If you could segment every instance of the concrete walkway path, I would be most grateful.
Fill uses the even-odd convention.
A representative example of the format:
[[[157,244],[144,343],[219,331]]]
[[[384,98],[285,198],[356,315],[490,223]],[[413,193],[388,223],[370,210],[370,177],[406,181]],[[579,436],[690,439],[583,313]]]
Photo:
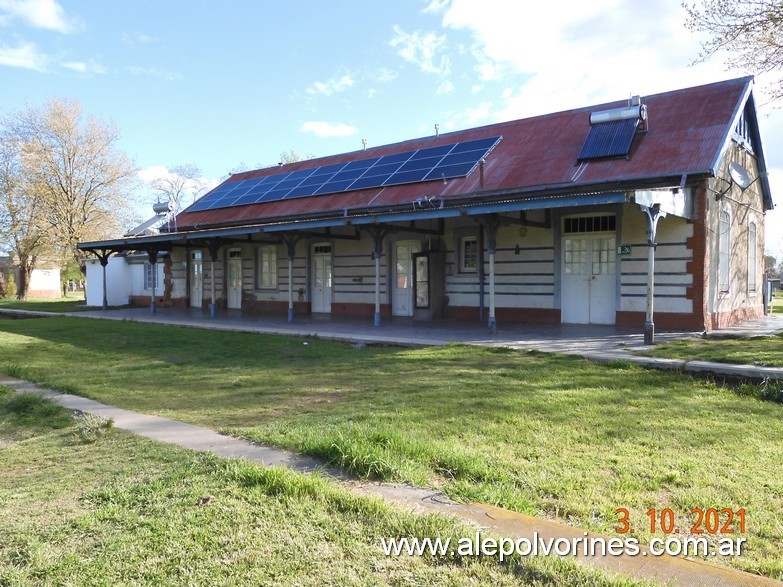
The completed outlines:
[[[601,538],[609,540],[609,536],[592,533],[557,522],[541,519],[478,503],[464,504],[456,503],[437,490],[418,488],[400,484],[358,482],[312,458],[222,435],[208,428],[110,406],[90,399],[45,389],[29,382],[0,375],[0,385],[45,397],[68,409],[113,419],[115,427],[149,438],[200,451],[207,451],[222,457],[244,458],[264,466],[283,466],[302,473],[316,472],[333,477],[345,487],[358,494],[382,498],[415,511],[431,512],[453,516],[503,538],[535,540]],[[588,556],[581,553],[574,557],[581,562],[638,578],[657,580],[671,585],[715,587],[782,587],[783,583],[703,561],[671,556],[653,556],[647,548],[641,548],[639,556]]]

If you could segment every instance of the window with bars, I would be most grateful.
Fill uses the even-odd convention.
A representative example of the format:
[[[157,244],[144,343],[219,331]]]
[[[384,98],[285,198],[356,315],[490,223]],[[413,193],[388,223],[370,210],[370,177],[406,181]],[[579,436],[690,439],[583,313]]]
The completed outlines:
[[[613,215],[602,215],[598,216],[579,217],[565,218],[563,230],[565,234],[578,233],[601,232],[616,231],[616,217]]]

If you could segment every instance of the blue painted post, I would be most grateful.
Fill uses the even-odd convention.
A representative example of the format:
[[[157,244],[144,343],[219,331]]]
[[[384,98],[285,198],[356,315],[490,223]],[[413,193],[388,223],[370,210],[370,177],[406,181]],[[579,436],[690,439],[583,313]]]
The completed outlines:
[[[293,255],[289,248],[289,252],[287,257],[288,261],[288,322],[292,323],[294,319],[293,289]]]
[[[666,213],[660,210],[660,204],[655,204],[651,207],[642,206],[641,208],[646,216],[648,228],[647,232],[648,244],[648,264],[647,287],[647,298],[646,317],[644,325],[644,345],[650,345],[654,344],[654,264],[657,230],[657,224],[660,219],[666,216]]]
[[[375,264],[375,302],[374,327],[380,327],[381,323],[380,300],[380,259],[381,255],[377,248],[373,253]]]
[[[214,319],[216,316],[216,297],[215,274],[215,259],[213,255],[211,258],[210,278],[211,282],[211,298],[209,307],[210,309],[210,318]]]
[[[157,310],[157,306],[155,297],[156,293],[157,271],[156,263],[157,259],[157,252],[148,252],[148,258],[151,268],[151,294],[150,311],[152,315],[156,314]]]
[[[489,308],[488,329],[490,334],[496,334],[495,302],[495,279],[494,258],[495,254],[494,235],[491,244],[488,248],[489,274]]]
[[[102,275],[103,279],[102,288],[103,286],[102,293],[103,294],[102,301],[102,310],[107,312],[108,308],[107,289],[107,284],[106,269],[109,257],[108,255],[104,254],[105,255],[99,256],[99,260],[102,267]]]

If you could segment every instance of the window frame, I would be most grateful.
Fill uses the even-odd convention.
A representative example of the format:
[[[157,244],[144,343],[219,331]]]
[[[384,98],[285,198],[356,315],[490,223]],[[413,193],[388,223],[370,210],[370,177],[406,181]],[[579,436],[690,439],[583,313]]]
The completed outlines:
[[[278,288],[278,249],[277,245],[262,245],[257,248],[256,255],[256,289],[271,290]],[[264,272],[264,262],[265,252],[269,254],[270,250],[272,254],[272,258],[269,264],[269,270]],[[264,279],[269,275],[270,279]]]
[[[479,252],[478,237],[472,233],[468,235],[463,235],[458,238],[458,255],[459,261],[458,268],[458,272],[462,274],[473,274],[478,272]],[[474,264],[471,266],[466,265],[466,246],[471,240],[475,248],[475,252],[473,254],[473,260]]]
[[[147,262],[143,264],[145,265],[144,277],[144,290],[157,290],[159,285],[158,272],[158,263],[154,264]],[[155,269],[153,272],[153,266]]]
[[[720,294],[729,294],[731,286],[731,215],[727,209],[721,209],[718,215],[718,262],[717,279],[718,290]]]
[[[757,265],[758,257],[757,253],[758,245],[758,231],[755,221],[750,221],[748,227],[748,253],[747,276],[747,288],[749,292],[756,292],[758,279],[757,278]]]

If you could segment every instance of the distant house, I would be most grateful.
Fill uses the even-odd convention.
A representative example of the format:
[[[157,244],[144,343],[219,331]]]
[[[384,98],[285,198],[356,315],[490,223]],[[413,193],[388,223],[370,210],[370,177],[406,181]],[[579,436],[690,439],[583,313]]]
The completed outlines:
[[[155,235],[79,244],[80,248],[105,258],[127,250],[171,253],[166,272],[172,305],[266,313],[366,316],[377,324],[384,318],[485,320],[491,328],[502,322],[601,324],[642,327],[648,318],[648,274],[653,273],[655,325],[706,331],[763,314],[764,213],[773,206],[755,108],[752,78],[744,78],[406,141],[394,144],[233,175],[176,217],[176,222]]]
[[[59,267],[46,261],[39,263],[39,267],[34,268],[31,274],[27,292],[28,297],[35,298],[62,298],[62,291],[61,276]],[[19,267],[11,256],[2,256],[0,259],[0,271],[2,271],[5,279],[7,280],[9,274],[13,274],[15,283],[18,285],[20,281]]]

